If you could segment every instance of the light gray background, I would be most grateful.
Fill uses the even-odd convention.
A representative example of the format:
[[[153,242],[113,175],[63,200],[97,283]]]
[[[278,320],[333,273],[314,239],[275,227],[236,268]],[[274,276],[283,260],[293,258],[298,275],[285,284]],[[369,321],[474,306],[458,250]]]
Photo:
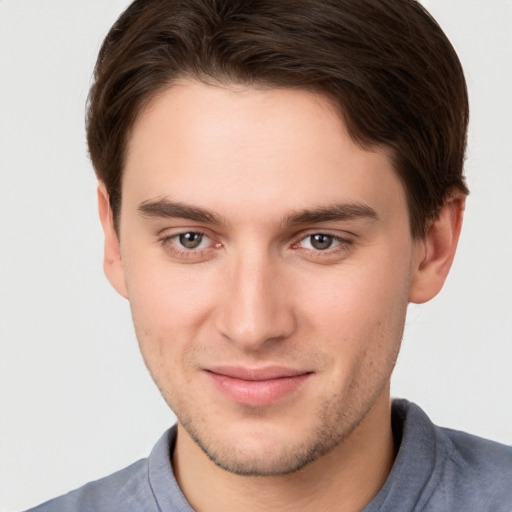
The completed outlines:
[[[152,383],[139,356],[127,305],[110,287],[102,273],[102,236],[95,208],[95,180],[86,152],[83,124],[85,99],[97,50],[109,26],[128,3],[123,0],[0,0],[0,511],[28,507],[122,467],[145,455],[161,433],[174,420]],[[512,154],[511,145],[512,95],[512,2],[508,0],[432,0],[424,2],[453,41],[466,70],[472,109],[467,170],[471,190],[464,230],[454,268],[442,294],[428,305],[411,307],[403,349],[393,381],[393,394],[417,401],[439,423],[512,444]]]

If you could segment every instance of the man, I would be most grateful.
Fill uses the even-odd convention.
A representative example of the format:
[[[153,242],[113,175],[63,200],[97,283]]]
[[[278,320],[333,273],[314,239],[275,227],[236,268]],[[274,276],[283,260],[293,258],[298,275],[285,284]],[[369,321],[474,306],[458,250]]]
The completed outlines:
[[[105,235],[105,273],[116,290],[129,300],[140,347],[148,369],[178,419],[178,425],[162,437],[148,459],[40,507],[35,510],[437,510],[510,510],[512,506],[512,449],[468,435],[435,427],[418,407],[401,400],[390,404],[389,381],[400,345],[408,302],[424,303],[440,292],[455,254],[467,190],[462,173],[468,113],[465,83],[458,58],[440,28],[417,3],[402,0],[368,1],[284,1],[238,2],[145,0],[134,2],[113,27],[100,51],[88,111],[88,144],[99,182],[99,211]]]

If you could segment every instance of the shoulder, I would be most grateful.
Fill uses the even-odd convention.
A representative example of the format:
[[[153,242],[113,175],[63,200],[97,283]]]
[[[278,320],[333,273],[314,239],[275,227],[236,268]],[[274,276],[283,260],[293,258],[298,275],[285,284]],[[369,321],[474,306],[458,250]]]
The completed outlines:
[[[451,477],[451,484],[454,491],[460,492],[464,491],[469,495],[480,495],[487,500],[496,502],[496,506],[500,503],[507,503],[507,511],[512,510],[512,447],[508,446],[463,432],[445,428],[435,427],[438,441],[446,455],[445,468]]]
[[[499,512],[512,512],[512,447],[485,439],[463,432],[436,426],[418,406],[404,400],[400,400],[393,403],[395,422],[402,438],[396,464],[396,469],[394,481],[398,488],[408,487],[409,498],[414,495],[414,505],[411,510],[433,511],[444,510],[448,511],[471,510]],[[415,493],[411,493],[411,488],[415,489]]]
[[[85,485],[58,498],[53,499],[36,507],[28,512],[59,512],[79,510],[85,512],[119,512],[120,508],[125,512],[135,511],[146,512],[158,510],[152,495],[148,479],[148,459],[143,459],[111,475]]]
[[[142,459],[127,467],[111,475],[89,483],[63,496],[53,499],[26,512],[71,512],[75,511],[86,512],[158,512],[162,510],[176,510],[187,511],[191,510],[180,490],[173,473],[170,457],[176,438],[176,426],[164,433],[153,448],[150,455],[147,459]]]

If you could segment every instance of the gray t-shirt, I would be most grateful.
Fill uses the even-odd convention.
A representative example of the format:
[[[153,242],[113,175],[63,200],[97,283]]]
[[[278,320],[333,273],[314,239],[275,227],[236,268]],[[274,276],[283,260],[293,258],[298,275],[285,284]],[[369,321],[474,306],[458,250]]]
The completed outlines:
[[[363,512],[408,512],[412,511],[433,512],[512,512],[512,448],[458,431],[436,427],[419,407],[405,400],[394,400],[392,410],[393,430],[399,449],[392,471],[383,487]],[[182,493],[175,479],[170,461],[176,437],[176,430],[174,426],[162,436],[153,449],[150,456],[112,475],[86,485],[79,489],[34,508],[30,512],[194,512]]]

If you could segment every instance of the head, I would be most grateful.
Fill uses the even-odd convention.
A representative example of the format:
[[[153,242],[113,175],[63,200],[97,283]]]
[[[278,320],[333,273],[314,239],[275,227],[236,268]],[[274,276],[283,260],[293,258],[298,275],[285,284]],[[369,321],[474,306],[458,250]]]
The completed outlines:
[[[462,173],[468,112],[464,78],[456,54],[439,27],[418,3],[407,0],[289,0],[283,1],[149,0],[134,2],[114,25],[101,48],[90,97],[87,124],[90,153],[100,184],[100,214],[106,234],[105,270],[114,287],[129,300],[143,357],[162,393],[177,415],[184,438],[192,439],[217,465],[236,473],[267,475],[291,472],[330,452],[357,430],[378,431],[378,420],[386,415],[390,377],[400,344],[408,301],[428,301],[442,286],[455,252],[466,188]]]

